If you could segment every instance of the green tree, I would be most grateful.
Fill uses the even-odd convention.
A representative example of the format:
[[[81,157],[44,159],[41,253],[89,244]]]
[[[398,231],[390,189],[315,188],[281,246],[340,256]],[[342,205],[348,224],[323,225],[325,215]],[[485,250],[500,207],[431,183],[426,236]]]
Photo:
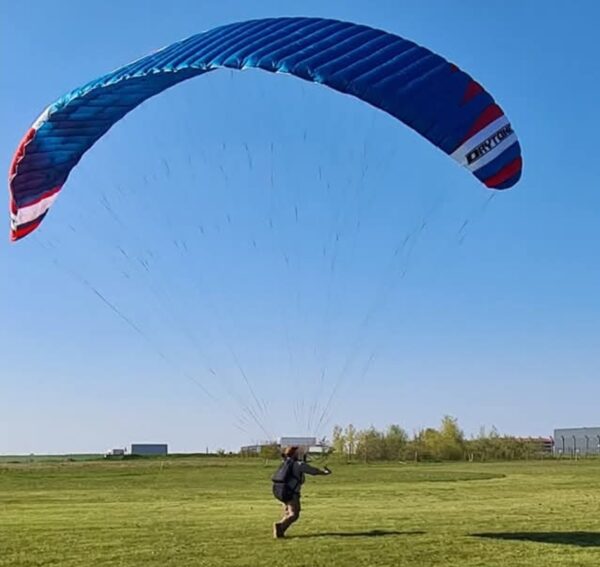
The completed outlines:
[[[357,437],[356,456],[366,462],[383,460],[385,457],[386,448],[384,435],[373,427],[360,432]]]
[[[457,419],[450,416],[444,416],[439,430],[440,436],[438,440],[439,444],[436,457],[442,460],[459,460],[465,457],[465,445],[464,434],[458,425]]]
[[[423,461],[432,460],[439,460],[440,449],[441,445],[441,436],[439,431],[433,428],[427,428],[417,432],[412,442],[411,447],[415,460]]]
[[[357,432],[355,428],[351,423],[346,428],[344,432],[344,437],[346,442],[347,454],[350,461],[354,455],[356,450],[357,438]]]
[[[261,458],[270,460],[274,459],[278,459],[281,455],[281,451],[279,445],[275,443],[271,443],[273,444],[265,445],[261,446],[259,454]]]
[[[384,436],[385,450],[385,458],[388,460],[400,460],[406,458],[406,453],[408,442],[408,434],[398,425],[390,425]]]
[[[332,445],[334,452],[341,456],[346,456],[346,438],[343,431],[342,427],[338,425],[335,425],[332,434]]]

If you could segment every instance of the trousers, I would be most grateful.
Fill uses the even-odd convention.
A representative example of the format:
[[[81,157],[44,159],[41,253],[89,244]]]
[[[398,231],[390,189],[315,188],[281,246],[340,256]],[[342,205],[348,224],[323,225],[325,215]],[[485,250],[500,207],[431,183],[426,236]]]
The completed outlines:
[[[292,500],[288,502],[283,504],[283,516],[279,523],[280,528],[282,533],[283,533],[295,522],[299,519],[301,510],[300,495],[295,495]]]

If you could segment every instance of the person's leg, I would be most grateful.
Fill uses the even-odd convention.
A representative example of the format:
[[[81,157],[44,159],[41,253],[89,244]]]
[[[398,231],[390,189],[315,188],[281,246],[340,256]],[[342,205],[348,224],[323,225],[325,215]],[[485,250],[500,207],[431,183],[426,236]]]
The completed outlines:
[[[283,537],[282,525],[288,518],[291,512],[287,503],[283,503],[282,508],[282,517],[280,521],[273,524],[273,537],[278,538]]]
[[[288,528],[295,522],[299,519],[301,510],[300,497],[296,495],[291,501],[287,503],[286,508],[286,516],[279,524],[280,528],[279,529],[282,535],[283,535]]]

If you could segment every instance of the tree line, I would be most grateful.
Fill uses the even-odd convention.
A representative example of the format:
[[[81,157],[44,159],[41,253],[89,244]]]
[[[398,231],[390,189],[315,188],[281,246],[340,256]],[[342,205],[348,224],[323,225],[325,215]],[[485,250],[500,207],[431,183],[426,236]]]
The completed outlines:
[[[478,461],[515,460],[541,458],[551,455],[550,448],[539,439],[524,438],[502,435],[494,428],[487,432],[483,428],[476,437],[467,439],[458,424],[457,419],[446,415],[438,428],[427,428],[419,430],[411,436],[398,425],[391,425],[384,431],[380,431],[373,427],[359,431],[351,424],[345,427],[335,426],[332,433],[331,448],[333,454],[348,461],[372,462],[377,461]]]

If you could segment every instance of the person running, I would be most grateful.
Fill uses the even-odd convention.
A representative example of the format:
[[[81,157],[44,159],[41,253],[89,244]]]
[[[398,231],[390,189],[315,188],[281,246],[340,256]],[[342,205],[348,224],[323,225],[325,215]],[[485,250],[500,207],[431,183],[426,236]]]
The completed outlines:
[[[283,503],[283,516],[281,520],[273,524],[273,538],[282,538],[289,527],[299,519],[301,510],[301,488],[305,480],[305,475],[330,475],[331,471],[326,467],[322,469],[309,465],[303,458],[299,447],[294,446],[286,448],[282,456],[284,461],[273,477],[273,490],[275,497]]]

